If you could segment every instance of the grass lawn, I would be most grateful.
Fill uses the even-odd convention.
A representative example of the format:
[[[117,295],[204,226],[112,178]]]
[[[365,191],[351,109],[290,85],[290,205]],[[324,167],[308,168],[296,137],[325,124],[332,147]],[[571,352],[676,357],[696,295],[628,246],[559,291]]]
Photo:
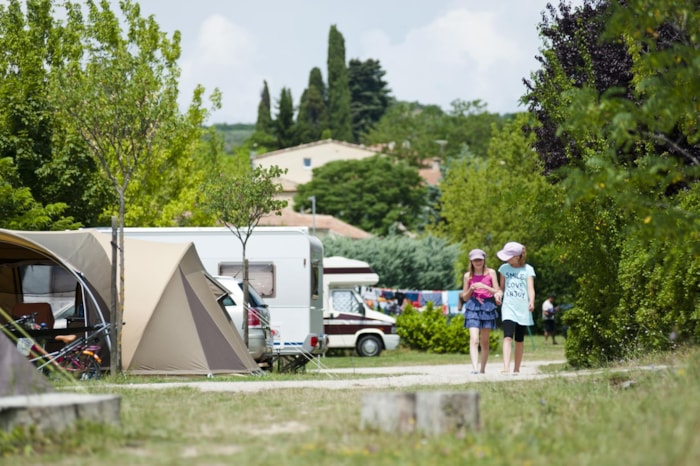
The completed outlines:
[[[469,363],[469,354],[442,354],[419,352],[413,351],[403,348],[392,351],[385,351],[377,358],[361,358],[348,351],[339,356],[332,352],[329,356],[322,358],[322,363],[329,368],[362,367],[373,367],[415,365],[448,364]],[[551,340],[545,345],[543,335],[528,335],[525,340],[524,353],[524,360],[564,360],[564,339],[560,339],[557,345],[552,345]],[[496,350],[491,350],[489,360],[501,360],[501,346]],[[502,333],[498,330],[499,340],[499,346],[502,339]]]
[[[462,465],[466,464],[509,465],[621,465],[700,465],[700,350],[691,350],[662,358],[664,363],[674,362],[668,369],[651,371],[631,368],[628,372],[605,371],[574,377],[555,376],[549,379],[474,383],[456,387],[420,387],[420,390],[477,390],[480,394],[481,430],[463,435],[448,434],[430,438],[419,434],[401,435],[359,429],[359,420],[363,391],[355,389],[341,390],[300,389],[266,390],[259,393],[214,393],[185,389],[139,390],[110,386],[101,381],[85,385],[87,392],[119,394],[122,398],[122,423],[119,428],[82,424],[75,431],[58,436],[24,432],[0,433],[0,464],[21,466],[43,464],[70,465],[293,465],[325,464],[340,465]],[[466,362],[467,355],[435,355],[399,350],[374,358],[325,357],[325,366],[334,367],[355,365],[442,364]],[[535,337],[534,346],[527,340],[525,360],[563,360],[563,346],[545,346]],[[290,377],[307,377],[313,374],[286,375]]]

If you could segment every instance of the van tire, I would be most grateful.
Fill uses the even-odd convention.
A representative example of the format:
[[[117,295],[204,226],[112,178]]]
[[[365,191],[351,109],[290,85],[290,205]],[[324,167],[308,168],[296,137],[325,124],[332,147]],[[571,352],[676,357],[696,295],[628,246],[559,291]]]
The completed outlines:
[[[365,335],[359,339],[356,348],[358,355],[362,357],[374,357],[379,356],[383,349],[383,344],[381,340],[378,336],[374,335]]]

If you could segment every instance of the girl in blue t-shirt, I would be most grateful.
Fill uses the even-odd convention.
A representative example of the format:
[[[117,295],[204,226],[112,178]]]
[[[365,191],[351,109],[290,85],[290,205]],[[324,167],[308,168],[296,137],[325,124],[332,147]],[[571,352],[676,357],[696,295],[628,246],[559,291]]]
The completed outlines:
[[[501,311],[504,336],[503,345],[504,374],[510,373],[510,365],[513,337],[515,341],[514,374],[519,374],[524,348],[524,337],[526,327],[534,324],[532,313],[535,307],[535,297],[534,282],[535,272],[533,267],[526,263],[526,249],[522,244],[515,242],[507,242],[501,251],[497,253],[498,258],[505,262],[499,267],[501,298],[502,304]]]

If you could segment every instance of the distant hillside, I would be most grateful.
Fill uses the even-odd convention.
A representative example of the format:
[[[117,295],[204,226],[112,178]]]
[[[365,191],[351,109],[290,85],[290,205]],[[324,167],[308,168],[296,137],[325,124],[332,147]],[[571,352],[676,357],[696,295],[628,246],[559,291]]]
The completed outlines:
[[[230,153],[234,148],[242,145],[246,139],[248,139],[254,132],[255,128],[255,124],[246,124],[240,123],[238,124],[214,124],[213,126],[218,133],[223,136],[224,142],[224,148],[225,152]]]

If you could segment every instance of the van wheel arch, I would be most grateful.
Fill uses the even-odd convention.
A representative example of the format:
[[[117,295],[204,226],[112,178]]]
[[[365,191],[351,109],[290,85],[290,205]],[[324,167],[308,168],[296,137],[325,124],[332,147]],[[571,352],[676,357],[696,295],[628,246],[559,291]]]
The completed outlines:
[[[356,350],[359,356],[364,357],[374,357],[379,356],[383,349],[383,343],[381,337],[375,334],[367,334],[360,337],[356,345]]]

